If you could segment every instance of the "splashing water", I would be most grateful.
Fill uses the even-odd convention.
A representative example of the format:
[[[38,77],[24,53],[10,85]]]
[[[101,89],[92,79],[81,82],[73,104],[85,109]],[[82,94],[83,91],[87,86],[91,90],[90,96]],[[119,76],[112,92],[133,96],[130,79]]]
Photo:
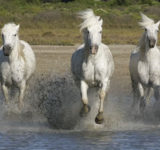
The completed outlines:
[[[118,90],[113,86],[110,91],[108,97],[105,102],[104,109],[104,114],[105,122],[101,125],[97,125],[94,120],[97,113],[98,112],[99,102],[97,89],[90,89],[88,93],[89,101],[89,105],[91,106],[91,110],[87,116],[88,117],[80,118],[79,114],[82,104],[79,89],[75,85],[71,75],[67,74],[63,76],[58,76],[52,74],[48,75],[44,75],[34,76],[31,80],[26,92],[24,100],[26,106],[20,112],[17,106],[18,102],[17,100],[18,96],[17,89],[14,89],[11,100],[9,105],[5,105],[3,96],[1,93],[0,110],[0,128],[5,129],[12,127],[31,128],[38,128],[39,130],[42,128],[64,129],[85,130],[91,130],[95,129],[104,130],[117,130],[142,129],[150,127],[154,127],[159,125],[159,117],[160,115],[158,101],[155,108],[155,103],[153,97],[150,104],[146,109],[144,116],[135,116],[132,112],[131,106],[132,100],[132,95],[129,91]]]

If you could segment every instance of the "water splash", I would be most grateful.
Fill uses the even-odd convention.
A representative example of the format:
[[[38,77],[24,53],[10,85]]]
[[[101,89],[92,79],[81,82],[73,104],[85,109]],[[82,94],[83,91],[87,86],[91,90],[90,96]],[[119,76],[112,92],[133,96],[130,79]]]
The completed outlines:
[[[18,101],[17,100],[18,96],[16,88],[13,92],[13,97],[10,101],[9,105],[4,105],[4,99],[2,93],[0,93],[1,97],[0,106],[0,129],[2,130],[12,127],[19,129],[19,128],[35,130],[48,130],[49,128],[56,129],[88,130],[124,130],[143,129],[145,128],[159,126],[160,116],[159,106],[159,102],[154,103],[154,98],[151,99],[151,103],[147,107],[144,116],[135,116],[131,107],[132,99],[132,94],[128,91],[123,90],[115,87],[116,86],[111,87],[108,97],[105,101],[104,108],[104,117],[105,121],[103,125],[97,125],[95,122],[95,118],[98,111],[99,103],[98,93],[96,89],[90,89],[88,93],[89,101],[89,105],[91,106],[91,110],[87,116],[82,118],[78,115],[82,106],[80,94],[79,90],[74,83],[72,76],[68,74],[61,76],[51,74],[49,75],[39,75],[32,77],[24,98],[25,106],[23,110],[19,112],[17,105]]]

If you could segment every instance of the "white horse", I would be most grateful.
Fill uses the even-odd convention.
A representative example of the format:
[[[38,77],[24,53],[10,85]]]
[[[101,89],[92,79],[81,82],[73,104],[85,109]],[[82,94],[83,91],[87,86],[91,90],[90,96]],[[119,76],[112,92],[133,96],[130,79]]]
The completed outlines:
[[[6,102],[7,104],[9,101],[9,96],[8,87],[9,87],[13,84],[19,88],[19,107],[20,109],[23,105],[23,101],[24,93],[26,88],[26,84],[29,79],[35,70],[36,64],[35,56],[33,51],[31,47],[27,42],[20,40],[19,39],[18,33],[19,29],[19,25],[17,25],[13,23],[8,23],[7,25],[6,23],[2,29],[2,38],[3,46],[1,47],[0,56],[0,72],[1,80],[0,80],[2,88]]]
[[[148,17],[141,13],[142,21],[140,24],[145,30],[140,41],[138,46],[136,50],[135,50],[131,53],[130,62],[130,67],[129,65],[131,79],[132,83],[133,93],[134,99],[133,104],[133,108],[134,106],[139,105],[141,113],[142,112],[143,112],[147,101],[147,104],[151,95],[151,89],[155,90],[154,91],[154,95],[156,100],[160,100],[160,52],[156,45],[157,44],[158,34],[158,30],[160,22],[154,23],[154,21]]]
[[[80,87],[83,105],[83,106],[80,113],[81,116],[85,116],[90,110],[90,108],[88,104],[88,99],[87,92],[88,88],[92,86],[96,86],[100,88],[99,96],[100,100],[100,104],[99,108],[98,113],[95,120],[96,123],[100,124],[104,121],[103,114],[103,103],[109,89],[110,81],[110,79],[113,73],[114,69],[114,64],[112,55],[107,45],[106,45],[101,42],[102,34],[102,25],[103,21],[99,16],[95,16],[92,10],[89,9],[79,14],[80,16],[84,21],[81,25],[81,30],[83,31],[84,39],[84,44],[82,45],[73,53],[71,61],[71,67],[72,71],[75,81]]]

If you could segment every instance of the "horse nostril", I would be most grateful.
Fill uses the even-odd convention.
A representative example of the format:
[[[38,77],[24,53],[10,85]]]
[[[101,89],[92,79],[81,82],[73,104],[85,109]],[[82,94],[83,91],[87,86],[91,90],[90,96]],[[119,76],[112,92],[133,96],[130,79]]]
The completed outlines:
[[[3,47],[3,51],[5,56],[9,56],[11,52],[11,46],[9,45],[4,45]]]
[[[10,50],[11,50],[11,46],[7,45],[7,49]]]
[[[3,48],[5,50],[11,50],[11,46],[9,45],[4,45]]]
[[[149,41],[149,47],[152,48],[155,46],[156,40],[153,39]]]
[[[95,49],[98,50],[98,45],[95,45]]]

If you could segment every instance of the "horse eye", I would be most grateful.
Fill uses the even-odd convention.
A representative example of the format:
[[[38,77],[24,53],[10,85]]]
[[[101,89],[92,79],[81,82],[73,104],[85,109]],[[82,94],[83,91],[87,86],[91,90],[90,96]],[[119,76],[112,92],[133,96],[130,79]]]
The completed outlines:
[[[16,36],[18,34],[15,34],[12,36]]]
[[[145,30],[146,31],[147,31],[146,27]]]
[[[103,31],[98,32],[101,34],[102,32]]]

